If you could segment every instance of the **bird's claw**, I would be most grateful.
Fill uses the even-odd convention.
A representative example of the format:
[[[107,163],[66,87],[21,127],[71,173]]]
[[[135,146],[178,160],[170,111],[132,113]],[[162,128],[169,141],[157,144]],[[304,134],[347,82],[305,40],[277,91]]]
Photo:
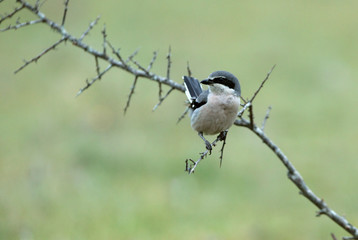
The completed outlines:
[[[211,146],[210,142],[206,141],[205,140],[206,148],[209,152],[209,155],[211,155],[212,148],[212,144]]]
[[[227,133],[228,131],[227,130],[225,131],[220,132],[220,133],[217,138],[219,141],[225,141],[226,139]]]

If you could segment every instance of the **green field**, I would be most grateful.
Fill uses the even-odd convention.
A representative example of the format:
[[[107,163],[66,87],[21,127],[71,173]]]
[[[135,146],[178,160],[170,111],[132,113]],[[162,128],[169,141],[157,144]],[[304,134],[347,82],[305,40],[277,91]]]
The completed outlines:
[[[38,24],[15,31],[0,32],[0,239],[19,239],[24,240],[51,239],[97,240],[102,239],[147,240],[170,239],[221,240],[248,239],[252,240],[331,239],[331,232],[339,238],[348,235],[325,216],[315,217],[317,209],[299,194],[295,186],[287,179],[286,170],[272,152],[253,134],[244,128],[234,127],[229,132],[223,164],[220,169],[218,148],[201,163],[193,176],[184,173],[185,159],[199,157],[198,153],[204,150],[204,144],[190,126],[188,117],[178,124],[177,119],[185,109],[185,95],[176,91],[153,113],[152,108],[158,101],[158,84],[140,78],[126,116],[123,112],[133,80],[132,76],[118,69],[112,70],[79,97],[75,97],[77,91],[96,75],[95,59],[69,43],[62,45],[16,75],[14,71],[23,64],[22,59],[30,59],[58,40],[59,36],[44,25]],[[229,1],[202,0],[164,1],[143,0],[101,1],[88,0],[84,1],[70,1],[66,30],[76,36],[80,36],[97,16],[101,15],[100,22],[83,41],[98,49],[102,49],[101,31],[105,23],[109,41],[126,57],[139,47],[137,61],[146,64],[150,62],[153,51],[158,51],[158,58],[152,71],[165,77],[166,71],[166,55],[170,45],[172,50],[172,65],[171,78],[181,83],[188,61],[194,76],[202,80],[215,70],[227,70],[239,77],[244,98],[249,98],[274,64],[276,68],[254,104],[255,118],[260,125],[268,106],[273,106],[265,131],[289,158],[315,193],[353,224],[358,227],[358,150],[357,146],[358,126],[358,34],[357,1]],[[46,1],[42,9],[48,17],[58,22],[62,19],[63,0]],[[0,14],[8,13],[16,6],[15,1],[5,0],[0,3]],[[20,21],[32,20],[32,14],[22,14]],[[4,22],[0,29],[17,20]],[[102,70],[107,66],[101,61]]]

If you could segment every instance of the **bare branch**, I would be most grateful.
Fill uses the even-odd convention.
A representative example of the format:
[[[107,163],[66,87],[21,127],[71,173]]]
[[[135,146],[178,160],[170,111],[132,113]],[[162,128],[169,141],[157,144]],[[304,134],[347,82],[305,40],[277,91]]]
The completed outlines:
[[[132,58],[129,58],[131,62],[135,64],[138,68],[139,69],[146,73],[146,74],[150,74],[149,73],[146,68],[145,68],[138,63],[137,61]]]
[[[98,57],[95,57],[95,61],[96,67],[97,76],[101,75],[100,74],[100,68],[99,64]]]
[[[86,90],[91,86],[106,73],[114,66],[110,64],[111,65],[108,65],[106,69],[99,74],[89,82],[90,81],[86,80],[86,86],[80,89],[76,95],[76,97],[83,93]]]
[[[107,42],[108,46],[111,48],[112,52],[118,59],[122,64],[125,64],[125,62],[121,56],[119,52],[119,49],[117,50],[116,51],[112,44],[108,41]]]
[[[170,70],[172,61],[171,60],[171,48],[169,45],[169,48],[167,56],[167,71],[166,78],[169,79],[170,79]]]
[[[241,118],[246,109],[251,106],[251,102],[247,102],[243,107],[238,113],[238,117],[240,117]]]
[[[106,38],[107,38],[106,30],[106,26],[105,23],[102,31],[103,32],[101,32],[103,36],[103,54],[106,55],[106,48],[107,42]]]
[[[34,62],[36,62],[43,56],[50,51],[53,50],[60,44],[67,39],[64,37],[61,38],[61,39],[40,53],[40,54],[33,58],[29,61],[24,60],[25,63],[19,68],[14,72],[15,74],[22,70],[23,69],[28,65]]]
[[[154,50],[152,59],[148,66],[146,70],[148,73],[152,68],[154,63],[157,57],[157,51],[155,51]]]
[[[137,49],[126,59],[125,63],[127,63],[131,61],[132,61],[133,58],[138,54],[139,50],[140,49]]]
[[[184,120],[184,118],[190,109],[190,108],[188,105],[185,110],[178,119],[177,121],[177,125],[183,118]]]
[[[192,73],[190,69],[189,62],[188,60],[187,62],[187,68],[188,76],[191,77]]]
[[[279,147],[270,140],[260,128],[255,125],[252,128],[250,122],[244,119],[237,119],[234,124],[238,126],[242,126],[248,128],[260,138],[266,146],[270,148],[275,155],[279,158],[288,171],[288,177],[296,186],[300,191],[300,193],[304,196],[311,202],[318,207],[320,211],[319,215],[323,214],[327,216],[344,229],[355,237],[358,237],[358,229],[348,222],[344,217],[339,215],[331,209],[328,206],[323,200],[317,197],[311,189],[307,186],[299,172],[298,172]]]
[[[164,97],[160,98],[158,103],[153,107],[152,111],[155,111],[161,104],[169,95],[174,89],[175,88],[170,88]]]
[[[187,174],[191,174],[194,173],[195,170],[198,165],[209,153],[210,156],[211,150],[206,149],[204,152],[200,153],[200,156],[198,160],[196,161],[195,161],[191,159],[186,159],[185,164],[186,162],[186,166],[185,171],[189,173]],[[222,135],[220,133],[217,138],[210,144],[214,147],[215,147],[217,142],[219,141],[223,141],[224,140]],[[222,149],[222,151],[224,147],[224,143]],[[220,160],[220,164],[221,166],[221,162]],[[222,155],[221,156],[222,158]]]
[[[26,22],[20,23],[18,21],[16,25],[10,25],[7,27],[3,29],[0,29],[0,32],[4,32],[10,30],[16,30],[20,28],[28,26],[38,24],[36,23],[40,23],[43,21],[39,19],[38,20],[34,20]]]
[[[68,9],[69,0],[66,0],[64,4],[65,5],[62,21],[61,26],[64,26],[65,22]]]
[[[240,97],[241,101],[243,101],[244,105],[248,103],[247,99],[246,101],[241,95]]]
[[[266,114],[262,123],[261,131],[262,130],[263,132],[267,121],[269,117],[270,112],[272,108],[270,105],[267,110]]]
[[[23,9],[26,8],[22,5],[19,7],[14,9],[12,12],[5,16],[0,19],[0,24],[7,19],[8,19],[12,18],[15,14],[19,12]]]
[[[83,36],[86,36],[92,27],[90,27],[83,33],[81,38],[77,38],[72,35],[68,33],[64,27],[52,21],[48,18],[35,6],[33,6],[24,0],[16,0],[26,9],[27,9],[39,18],[44,24],[48,26],[53,30],[61,35],[63,39],[72,43],[76,47],[80,48],[89,54],[100,59],[102,59],[112,65],[112,66],[120,68],[133,75],[149,79],[156,82],[160,82],[179,91],[184,92],[185,90],[183,85],[176,82],[165,77],[143,71],[139,69],[135,69],[127,64],[138,52],[137,49],[132,55],[131,54],[125,62],[120,56],[118,51],[117,51],[111,46],[113,52],[119,60],[114,59],[107,55],[94,49],[90,46],[82,42]],[[91,26],[94,26],[97,21],[92,22]]]
[[[265,83],[269,78],[276,65],[273,65],[273,66],[269,72],[267,73],[266,78],[262,81],[260,86],[256,91],[250,100],[250,102],[254,102],[253,101],[257,95],[263,87]]]
[[[91,22],[88,28],[81,36],[81,37],[77,40],[81,42],[84,38],[85,37],[86,37],[93,28],[98,22],[100,18],[100,16],[99,16],[92,22]]]
[[[357,240],[358,238],[358,237],[343,237],[343,240]]]
[[[222,165],[224,150],[224,148],[226,144],[226,140],[228,132],[228,130],[221,132],[218,136],[217,138],[221,141],[223,141],[222,148],[220,150],[220,158],[219,156],[220,164],[220,168]],[[214,144],[213,146],[215,146]]]
[[[254,94],[250,100],[245,100],[241,95],[240,98],[244,103],[244,104],[243,108],[239,111],[238,116],[239,117],[241,118],[244,113],[246,109],[249,109],[250,113],[249,111],[250,122],[251,120],[253,124],[253,115],[252,102],[263,87],[265,82],[268,80],[272,72],[276,65],[274,65],[268,73],[265,78],[261,83],[257,90],[256,90]]]
[[[253,106],[252,104],[248,107],[249,111],[249,114],[248,114],[250,121],[250,128],[253,128],[254,126],[254,115],[253,110]]]
[[[126,105],[124,109],[124,114],[126,114],[127,110],[129,107],[132,96],[134,93],[135,88],[137,83],[138,77],[139,76],[135,76],[135,78],[130,90],[130,91]]]
[[[174,89],[175,88],[172,88],[168,91],[164,97],[162,97],[162,84],[159,80],[158,82],[158,86],[159,88],[158,95],[159,101],[154,107],[152,110],[153,111],[155,111],[157,108],[168,96]],[[171,62],[172,64],[171,57],[171,48],[169,45],[169,48],[168,53],[166,59],[167,57],[167,70],[166,79],[170,80],[170,76]]]
[[[35,8],[39,9],[47,0],[43,0],[41,3],[40,0],[36,0],[35,7]]]

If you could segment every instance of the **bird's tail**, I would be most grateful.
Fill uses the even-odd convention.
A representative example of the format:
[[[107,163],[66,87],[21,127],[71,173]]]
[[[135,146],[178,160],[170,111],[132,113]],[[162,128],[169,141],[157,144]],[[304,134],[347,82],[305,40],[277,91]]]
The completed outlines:
[[[201,94],[203,90],[202,89],[199,81],[196,79],[192,77],[187,76],[183,76],[184,84],[186,89],[185,94],[187,95],[188,99],[191,103]]]

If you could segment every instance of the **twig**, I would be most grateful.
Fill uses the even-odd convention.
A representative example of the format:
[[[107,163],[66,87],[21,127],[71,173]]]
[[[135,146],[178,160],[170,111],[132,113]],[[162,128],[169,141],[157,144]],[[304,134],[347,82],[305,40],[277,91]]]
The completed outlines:
[[[135,60],[133,58],[129,58],[131,62],[135,64],[138,68],[139,69],[146,73],[146,74],[150,74],[149,73],[146,68],[145,68]]]
[[[311,202],[318,207],[321,213],[327,216],[336,223],[348,232],[353,236],[357,238],[358,236],[358,229],[348,222],[344,217],[339,215],[331,209],[328,206],[323,200],[317,197],[311,189],[307,186],[302,177],[279,147],[270,140],[260,128],[255,125],[252,128],[250,122],[244,119],[237,119],[234,124],[238,126],[242,126],[248,128],[260,138],[266,146],[270,148],[275,155],[279,158],[288,171],[288,177],[296,186],[305,197]]]
[[[172,88],[168,91],[164,97],[162,95],[162,84],[159,80],[158,82],[158,87],[159,89],[158,94],[159,102],[154,106],[155,107],[151,110],[154,111],[158,108],[157,107],[161,105],[161,104],[168,96],[174,89],[175,88]],[[167,70],[166,79],[170,80],[170,76],[171,62],[172,64],[171,57],[171,48],[169,45],[169,48],[168,53],[166,59],[167,57]]]
[[[112,47],[112,51],[116,56],[119,59],[117,60],[101,52],[94,49],[90,46],[82,42],[82,39],[74,37],[74,36],[68,33],[64,27],[54,22],[45,16],[37,7],[30,4],[24,0],[17,0],[23,7],[31,12],[40,19],[42,22],[53,30],[61,35],[64,40],[71,42],[74,46],[83,50],[87,53],[95,57],[102,59],[110,64],[114,67],[120,68],[133,75],[152,80],[156,82],[160,82],[181,92],[185,92],[185,89],[183,85],[176,82],[165,77],[157,75],[152,73],[148,73],[139,69],[136,69],[127,64],[129,60],[135,56],[139,52],[136,50],[132,55],[131,54],[125,62],[119,54],[119,51],[117,51]],[[87,35],[89,30],[87,30],[83,35]]]
[[[111,48],[112,52],[118,59],[123,65],[125,62],[121,56],[119,52],[119,49],[117,50],[116,51],[112,44],[108,41],[107,42],[108,46]]]
[[[139,50],[140,49],[136,49],[127,59],[125,62],[125,63],[129,63],[127,62],[132,61],[133,58],[138,54]]]
[[[3,29],[0,29],[0,32],[4,32],[10,30],[16,30],[20,28],[28,26],[38,24],[36,23],[40,23],[43,22],[39,19],[37,20],[29,21],[27,22],[19,23],[15,25],[10,25],[7,27]]]
[[[243,101],[244,105],[249,102],[243,98],[244,97],[240,96],[241,101]]]
[[[89,82],[87,78],[86,82],[86,86],[80,89],[76,95],[77,98],[80,94],[81,94],[91,86],[106,73],[114,66],[110,64],[111,65],[108,65],[106,69],[99,74]]]
[[[106,55],[106,49],[107,37],[106,30],[106,26],[105,23],[102,31],[103,32],[101,32],[103,36],[103,54]]]
[[[209,150],[204,151],[206,152],[201,153],[199,159],[196,161],[195,161],[191,159],[186,159],[185,164],[186,162],[186,166],[185,171],[189,173],[187,174],[191,174],[194,173],[195,170],[197,166],[200,162],[202,160],[206,157],[209,152]]]
[[[64,26],[67,14],[68,8],[69,0],[66,0],[64,4],[65,5],[64,10],[62,21],[61,26]]]
[[[187,68],[188,76],[191,77],[192,73],[189,65],[189,61],[187,61]]]
[[[164,97],[160,98],[158,103],[153,107],[152,111],[155,111],[161,104],[169,95],[174,89],[175,88],[170,88]]]
[[[64,38],[63,36],[61,39],[40,53],[40,54],[28,61],[24,60],[25,63],[14,72],[15,74],[22,70],[23,69],[28,65],[34,62],[36,62],[43,56],[48,52],[55,49],[59,44],[66,40],[65,36]]]
[[[98,22],[100,18],[100,16],[99,16],[93,21],[92,21],[87,29],[81,36],[78,40],[81,42],[84,38],[85,37],[86,37],[93,28]]]
[[[265,126],[268,119],[269,119],[269,115],[272,108],[273,107],[269,106],[266,112],[266,114],[262,123],[261,130],[264,131]]]
[[[95,57],[96,71],[98,77],[100,74],[100,68],[99,64],[98,57]]]
[[[185,171],[189,173],[188,174],[193,174],[196,168],[200,162],[202,160],[209,154],[211,153],[211,150],[206,149],[204,152],[200,153],[200,156],[198,160],[196,161],[195,161],[191,159],[186,159],[185,164],[186,162],[186,166]],[[223,139],[221,133],[220,133],[216,139],[210,144],[214,147],[215,147],[217,142],[219,141],[223,141]],[[223,147],[222,148],[223,150]]]
[[[247,102],[243,107],[238,113],[238,117],[242,117],[243,114],[246,109],[251,106],[251,102]]]
[[[251,120],[253,124],[253,115],[252,102],[263,87],[265,83],[269,78],[272,72],[276,65],[273,65],[273,66],[267,74],[263,81],[261,83],[257,90],[254,93],[250,100],[245,100],[241,95],[240,98],[244,103],[244,104],[243,108],[239,111],[238,116],[239,117],[241,118],[246,109],[249,109],[249,112],[250,122]]]
[[[188,105],[185,110],[180,116],[177,121],[177,125],[183,118],[184,120],[185,115],[187,114],[190,109],[190,108]]]
[[[129,107],[132,96],[134,93],[135,88],[137,83],[138,77],[139,76],[135,76],[135,78],[131,87],[129,95],[127,100],[126,105],[124,109],[124,114],[126,114],[127,110]]]
[[[248,107],[249,111],[249,116],[248,114],[250,121],[250,128],[253,128],[254,126],[254,115],[253,110],[253,106],[252,104]]]
[[[149,72],[152,68],[155,61],[157,57],[157,51],[154,51],[153,54],[153,56],[146,70],[146,72]]]
[[[1,17],[0,22],[0,24],[7,19],[8,19],[12,18],[15,14],[19,12],[26,7],[22,5],[20,7],[16,8],[10,13],[7,15],[3,17]]]
[[[40,0],[36,0],[35,7],[35,8],[39,9],[47,0],[43,0],[41,3]]]
[[[220,162],[220,168],[222,165],[223,156],[224,152],[224,148],[226,144],[226,140],[228,132],[228,130],[221,132],[217,138],[221,141],[223,141],[222,148],[221,146],[220,153],[220,158],[219,156]]]
[[[262,81],[260,86],[256,91],[252,97],[249,101],[252,102],[263,87],[265,83],[269,78],[276,65],[273,65],[273,66],[269,72],[267,74],[264,80]]]
[[[172,63],[171,58],[171,48],[169,45],[169,48],[168,53],[166,59],[167,57],[167,71],[166,78],[169,79],[170,79],[170,75],[171,63]]]

